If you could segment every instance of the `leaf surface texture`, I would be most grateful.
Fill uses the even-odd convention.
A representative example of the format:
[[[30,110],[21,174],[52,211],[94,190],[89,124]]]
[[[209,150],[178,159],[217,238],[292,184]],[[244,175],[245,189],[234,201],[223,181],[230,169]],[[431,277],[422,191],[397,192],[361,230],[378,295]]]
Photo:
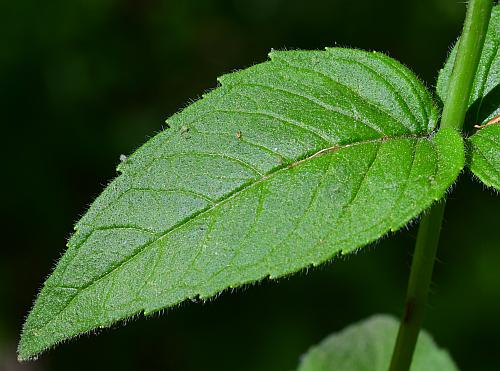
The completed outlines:
[[[189,299],[208,298],[226,289],[263,279],[280,277],[310,266],[316,266],[340,254],[347,254],[401,227],[442,196],[463,167],[463,143],[459,134],[449,129],[434,133],[438,112],[428,92],[407,68],[383,54],[335,48],[324,51],[291,51],[270,53],[271,60],[220,78],[220,86],[167,121],[170,127],[150,140],[117,168],[121,173],[95,201],[76,226],[66,252],[45,284],[25,324],[19,348],[20,359],[29,358],[63,340],[141,313],[149,314]]]
[[[500,190],[500,124],[492,124],[480,130],[468,139],[470,152],[469,166],[471,170],[484,184],[497,190]]]
[[[475,124],[478,125],[484,124],[496,116],[500,114],[500,53],[499,49],[500,41],[500,5],[493,6],[493,8],[481,56],[471,92],[465,127],[470,127]],[[437,85],[437,92],[442,101],[445,101],[452,71],[458,47],[458,42],[452,50],[444,66],[439,75]]]

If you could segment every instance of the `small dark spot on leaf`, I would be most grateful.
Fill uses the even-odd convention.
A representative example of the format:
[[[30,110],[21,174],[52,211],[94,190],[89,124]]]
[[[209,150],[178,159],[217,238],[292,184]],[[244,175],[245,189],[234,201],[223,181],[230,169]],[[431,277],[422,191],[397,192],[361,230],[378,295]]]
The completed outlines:
[[[189,138],[188,133],[190,129],[189,128],[189,127],[183,125],[179,130],[181,136],[186,137],[184,138]]]

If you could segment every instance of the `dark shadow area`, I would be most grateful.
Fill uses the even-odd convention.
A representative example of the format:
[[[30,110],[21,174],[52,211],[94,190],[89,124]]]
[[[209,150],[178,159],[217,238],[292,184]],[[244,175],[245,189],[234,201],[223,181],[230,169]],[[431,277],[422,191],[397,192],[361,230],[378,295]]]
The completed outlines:
[[[498,85],[489,92],[481,99],[476,100],[469,108],[465,119],[464,128],[465,132],[473,133],[477,130],[473,125],[478,125],[485,124],[490,117],[498,108],[498,102],[500,102],[500,85]]]

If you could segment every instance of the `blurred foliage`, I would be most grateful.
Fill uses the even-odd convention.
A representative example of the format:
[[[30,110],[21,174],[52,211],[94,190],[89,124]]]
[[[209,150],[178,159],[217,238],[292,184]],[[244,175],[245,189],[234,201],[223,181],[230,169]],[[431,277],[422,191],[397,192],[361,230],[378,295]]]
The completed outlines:
[[[154,318],[135,320],[127,326],[71,342],[48,353],[35,363],[16,364],[15,351],[21,325],[39,287],[62,252],[75,220],[109,180],[113,179],[120,154],[128,154],[161,128],[164,119],[213,86],[218,75],[265,60],[269,49],[297,48],[311,49],[334,45],[374,49],[388,53],[413,69],[431,89],[451,44],[459,34],[466,6],[454,0],[358,1],[231,0],[166,1],[154,0],[54,0],[46,2],[18,0],[0,3],[0,67],[3,162],[3,192],[4,238],[0,268],[0,370],[68,370],[108,369],[219,370],[286,370],[294,368],[301,353],[331,332],[376,312],[400,314],[416,228],[412,227],[366,249],[355,256],[273,283],[266,282],[222,296],[205,304],[187,303]],[[440,345],[446,347],[463,370],[498,370],[500,321],[498,212],[500,199],[464,173],[449,199],[426,325]]]

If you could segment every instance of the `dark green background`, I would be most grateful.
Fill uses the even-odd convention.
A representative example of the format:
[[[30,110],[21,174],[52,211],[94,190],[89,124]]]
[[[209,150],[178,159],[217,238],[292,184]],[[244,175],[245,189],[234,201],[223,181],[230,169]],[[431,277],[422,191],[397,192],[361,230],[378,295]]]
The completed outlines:
[[[287,48],[315,49],[335,45],[381,50],[407,64],[432,88],[451,44],[460,31],[466,5],[456,0],[371,1],[367,0],[332,1],[250,0],[241,1],[69,0],[32,1],[14,0],[0,4],[0,99],[2,131],[1,144],[3,238],[0,263],[0,370],[274,370],[292,370],[302,352],[331,332],[377,312],[400,314],[416,228],[412,226],[351,256],[277,282],[266,282],[222,294],[218,299],[204,304],[187,303],[147,319],[133,320],[125,327],[104,331],[98,336],[86,336],[56,348],[34,363],[16,364],[15,351],[21,325],[42,282],[63,252],[73,224],[109,180],[113,179],[120,154],[129,154],[162,127],[164,119],[216,84],[216,76],[266,60],[268,50]],[[431,331],[438,343],[448,348],[463,370],[500,370],[500,285],[499,198],[465,173],[449,196],[442,239],[425,326]]]

